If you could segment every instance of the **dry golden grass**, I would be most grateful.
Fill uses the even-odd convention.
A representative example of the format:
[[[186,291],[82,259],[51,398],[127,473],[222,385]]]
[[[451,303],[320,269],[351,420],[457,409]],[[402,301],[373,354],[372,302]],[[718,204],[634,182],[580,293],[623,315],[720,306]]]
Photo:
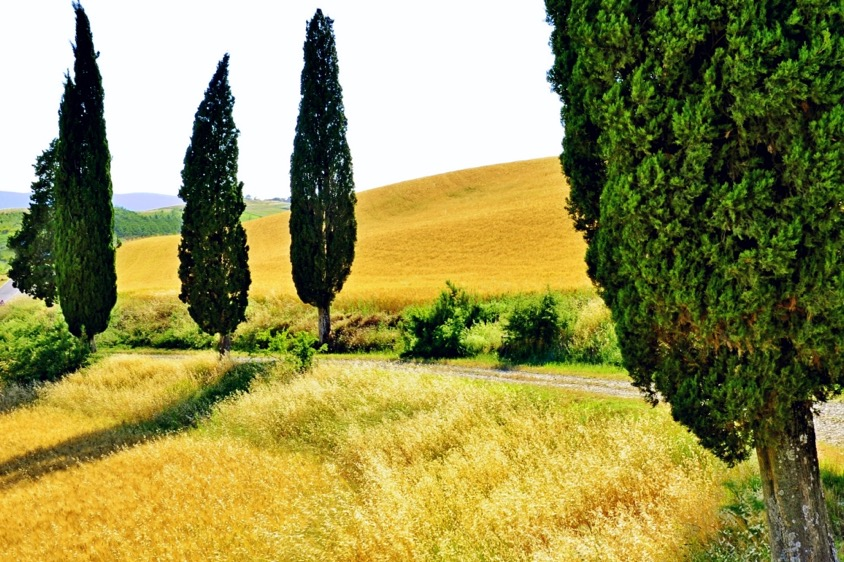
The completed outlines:
[[[265,449],[312,451],[326,457],[326,462],[337,467],[355,492],[350,505],[337,501],[339,513],[353,513],[353,524],[344,537],[323,552],[323,560],[678,560],[690,543],[704,539],[716,526],[722,468],[661,410],[651,410],[636,401],[609,402],[551,392],[416,375],[411,372],[387,372],[350,364],[343,371],[320,368],[304,379],[265,386],[219,408],[208,429],[212,434],[243,437]]]
[[[564,208],[567,189],[556,157],[465,170],[406,182],[360,193],[357,214],[359,230],[353,271],[340,297],[344,300],[373,301],[393,304],[392,308],[436,296],[447,279],[483,294],[583,288],[590,287],[583,261],[585,245],[580,234],[575,232]],[[288,213],[246,222],[254,295],[296,295],[290,274]],[[178,292],[177,236],[126,242],[118,252],[118,285],[120,292]]]
[[[235,441],[214,441],[185,435],[152,441],[71,470],[52,473],[35,482],[26,482],[0,494],[0,559],[20,561],[120,560],[125,561],[158,560],[286,560],[321,560],[319,553],[338,535],[334,525],[344,525],[342,518],[334,518],[333,503],[342,500],[342,489],[330,468],[306,455],[275,455]]]
[[[295,379],[280,373],[274,381],[253,384],[251,393],[232,396],[199,429],[151,440],[120,441],[123,424],[150,416],[214,373],[211,356],[182,363],[178,360],[118,359],[89,369],[49,388],[34,404],[0,417],[2,430],[31,436],[7,450],[7,441],[0,446],[0,560],[330,560],[335,561],[478,560],[675,560],[714,531],[725,469],[702,450],[665,412],[631,400],[601,400],[549,390],[460,380],[417,373],[413,367],[387,371],[356,362],[318,369]],[[108,452],[40,471],[36,461],[52,452],[91,442],[93,432],[99,440],[113,439]],[[51,431],[50,412],[61,412],[72,422],[47,439],[34,436]]]

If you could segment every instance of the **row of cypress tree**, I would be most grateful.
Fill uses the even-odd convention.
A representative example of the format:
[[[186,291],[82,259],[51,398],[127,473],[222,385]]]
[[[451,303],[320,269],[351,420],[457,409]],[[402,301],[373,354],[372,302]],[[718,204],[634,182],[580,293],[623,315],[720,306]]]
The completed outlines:
[[[103,90],[89,21],[80,3],[74,3],[76,30],[74,77],[67,76],[59,116],[59,136],[37,160],[30,211],[8,245],[15,253],[9,273],[17,288],[51,305],[58,300],[71,333],[85,338],[94,349],[94,336],[105,330],[116,299],[116,281],[110,158],[103,114]],[[291,255],[294,282],[301,300],[319,309],[319,340],[326,344],[330,335],[329,307],[350,273],[356,239],[355,192],[332,22],[318,9],[307,27],[301,83],[301,98],[291,163]],[[232,333],[244,319],[251,277],[248,265],[248,245],[240,217],[245,208],[242,183],[237,179],[239,132],[233,120],[234,99],[228,82],[229,54],[223,56],[195,115],[192,137],[185,155],[179,196],[185,201],[179,257],[180,299],[187,304],[190,315],[205,333],[221,335],[218,348],[222,355],[230,350]]]

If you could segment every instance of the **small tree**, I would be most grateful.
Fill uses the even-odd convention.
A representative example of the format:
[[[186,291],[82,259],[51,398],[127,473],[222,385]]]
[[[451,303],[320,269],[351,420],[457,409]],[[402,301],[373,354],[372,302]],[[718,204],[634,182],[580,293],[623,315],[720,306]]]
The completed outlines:
[[[74,79],[67,75],[59,116],[59,138],[56,150],[58,165],[55,181],[55,257],[56,283],[62,311],[71,333],[77,337],[85,336],[94,350],[94,336],[106,329],[117,296],[113,226],[112,187],[110,172],[110,154],[107,141],[103,107],[104,95],[88,18],[79,3],[73,3],[76,16],[76,33]]]
[[[16,288],[35,298],[44,300],[47,307],[52,307],[57,298],[54,264],[54,185],[57,165],[56,158],[56,150],[57,140],[53,139],[49,146],[36,160],[34,167],[37,178],[31,185],[32,191],[28,213],[24,214],[20,230],[8,238],[7,246],[15,253],[10,262],[9,276]]]
[[[613,314],[625,364],[636,384],[655,402],[658,392],[671,404],[673,417],[693,430],[703,444],[727,462],[737,462],[756,450],[762,478],[774,560],[836,560],[820,481],[812,413],[813,404],[839,392],[844,370],[844,217],[844,9],[840,3],[815,3],[792,0],[741,0],[728,4],[706,0],[637,2],[585,0],[546,0],[556,62],[549,76],[563,102],[562,116],[566,131],[562,161],[571,186],[570,210],[589,243],[588,268]]]
[[[238,149],[237,140],[239,132],[234,123],[232,113],[234,101],[228,81],[229,54],[220,61],[195,116],[191,142],[186,152],[179,195],[185,202],[179,250],[181,290],[179,298],[188,305],[189,314],[205,334],[220,334],[218,350],[222,356],[231,349],[231,334],[244,319],[251,277],[248,265],[248,249],[245,231],[239,219],[245,208],[242,195],[243,185],[237,178]]]
[[[290,223],[292,276],[301,301],[319,308],[319,342],[326,345],[330,336],[330,306],[350,273],[353,260],[357,228],[354,209],[356,203],[350,150],[346,140],[347,121],[344,112],[332,20],[318,10],[308,25],[304,51],[304,65],[301,77],[301,97],[291,164],[291,208]]]

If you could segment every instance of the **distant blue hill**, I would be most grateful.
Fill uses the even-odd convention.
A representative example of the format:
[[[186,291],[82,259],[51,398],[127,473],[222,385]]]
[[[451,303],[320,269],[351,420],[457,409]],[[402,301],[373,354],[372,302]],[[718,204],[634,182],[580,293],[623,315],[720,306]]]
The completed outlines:
[[[148,193],[130,193],[126,194],[115,194],[113,197],[113,205],[137,212],[176,206],[183,206],[184,202],[177,196]]]
[[[118,194],[114,195],[113,200],[114,205],[138,212],[145,211],[167,207],[180,206],[184,204],[182,200],[175,196],[150,193],[131,193],[129,194]],[[29,194],[25,193],[0,191],[0,210],[5,209],[23,209],[29,207]]]
[[[0,191],[0,210],[5,209],[20,209],[29,207],[29,193],[10,192]]]

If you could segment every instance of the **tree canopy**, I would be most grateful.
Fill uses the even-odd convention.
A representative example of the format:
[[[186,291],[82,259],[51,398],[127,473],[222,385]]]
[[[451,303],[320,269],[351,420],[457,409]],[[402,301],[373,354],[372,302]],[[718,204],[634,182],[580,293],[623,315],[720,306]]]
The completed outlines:
[[[78,337],[84,334],[93,346],[94,335],[106,329],[111,311],[116,301],[116,276],[113,237],[112,186],[110,172],[111,158],[107,141],[103,107],[104,94],[88,17],[79,3],[73,3],[76,16],[76,43],[73,48],[75,58],[73,79],[67,74],[59,115],[59,138],[56,150],[58,165],[55,181],[56,228],[55,239],[55,258],[56,282],[62,311],[71,333]]]
[[[9,263],[9,276],[17,289],[35,298],[44,300],[48,308],[58,301],[54,265],[54,240],[55,234],[54,215],[54,186],[57,163],[56,158],[57,138],[36,159],[34,167],[37,178],[31,185],[32,192],[28,212],[23,215],[20,229],[8,239],[8,248],[15,253]]]
[[[772,519],[779,508],[768,484],[791,451],[813,468],[797,478],[804,484],[818,474],[810,405],[836,394],[842,381],[844,326],[844,142],[844,3],[750,0],[727,3],[703,1],[546,0],[556,61],[548,77],[563,101],[562,119],[565,127],[562,162],[571,187],[569,209],[588,242],[588,268],[613,313],[625,363],[635,383],[655,400],[659,394],[671,403],[673,416],[693,430],[705,446],[730,463],[744,459],[754,447],[763,470],[773,542],[782,536]]]
[[[239,220],[245,208],[242,194],[243,184],[237,179],[239,133],[232,116],[234,100],[228,81],[229,57],[227,53],[220,62],[195,115],[191,142],[186,152],[179,196],[186,202],[182,219],[182,237],[179,248],[181,290],[179,298],[188,305],[189,314],[203,331],[211,335],[220,333],[220,354],[229,352],[231,334],[244,319],[251,277],[248,265],[248,249],[245,231]]]
[[[301,301],[319,308],[319,335],[321,344],[327,343],[330,331],[330,305],[350,274],[354,255],[357,227],[354,211],[356,202],[350,150],[346,138],[347,125],[339,80],[339,69],[332,21],[318,9],[308,25],[304,50],[304,64],[301,76],[301,97],[290,170],[291,190],[291,213],[290,220],[292,276]]]

